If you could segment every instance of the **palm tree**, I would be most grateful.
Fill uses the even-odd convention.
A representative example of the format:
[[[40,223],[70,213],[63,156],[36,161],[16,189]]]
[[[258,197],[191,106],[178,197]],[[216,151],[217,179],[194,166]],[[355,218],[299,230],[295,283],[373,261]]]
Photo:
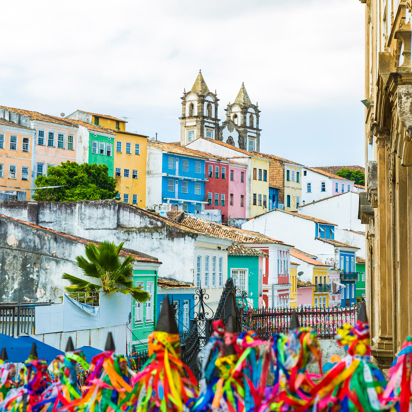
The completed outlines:
[[[85,276],[93,279],[94,281],[81,279],[66,273],[63,274],[62,278],[70,281],[71,286],[64,288],[69,292],[85,292],[102,291],[107,294],[118,292],[125,294],[129,294],[137,301],[142,303],[150,299],[150,295],[140,287],[134,287],[132,277],[133,269],[132,262],[135,258],[131,255],[127,256],[122,262],[118,256],[125,242],[116,247],[115,243],[105,241],[96,246],[93,242],[85,246],[85,252],[87,259],[83,256],[76,256],[77,266],[81,268]]]

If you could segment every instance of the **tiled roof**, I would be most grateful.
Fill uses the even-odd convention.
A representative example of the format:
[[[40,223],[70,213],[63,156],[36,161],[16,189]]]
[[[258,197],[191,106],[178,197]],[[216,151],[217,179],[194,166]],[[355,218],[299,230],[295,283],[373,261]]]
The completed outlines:
[[[351,181],[347,179],[339,176],[337,175],[321,169],[317,168],[306,167],[306,169],[310,170],[316,173],[318,173],[330,178],[343,180],[346,181]]]
[[[315,266],[319,266],[330,267],[331,265],[326,264],[317,260],[313,259],[298,251],[294,249],[291,249],[290,251],[290,255],[307,263]]]
[[[330,225],[337,226],[336,224],[314,217],[301,214],[302,213],[286,211],[281,209],[274,209],[272,210],[264,213],[260,215],[255,216],[255,218],[257,218],[265,215],[270,213],[279,212],[295,216],[303,219],[310,220],[316,223],[325,224]]]
[[[193,284],[174,280],[165,278],[158,277],[158,282],[157,280],[158,286],[159,286],[164,289],[186,289],[191,288],[189,289],[194,289],[195,287]]]
[[[314,258],[318,257],[316,255],[312,254],[309,253],[301,250],[295,247],[293,249],[301,254],[305,255],[306,256],[315,260],[317,260]]]
[[[354,187],[365,190],[365,186],[360,185],[356,184],[354,184]]]
[[[290,261],[291,266],[292,265],[296,265],[296,266],[300,265],[300,264],[296,262]]]
[[[34,130],[17,124],[3,119],[0,119],[0,126],[4,126],[13,127],[21,129],[29,130],[34,131]]]
[[[282,242],[256,232],[249,231],[232,227],[225,226],[220,224],[204,220],[197,217],[193,217],[186,214],[179,220],[181,224],[202,233],[213,236],[234,241],[239,243],[254,244],[281,244],[286,246],[290,246]]]
[[[294,164],[300,166],[304,166],[294,161],[289,160],[281,157],[270,154],[263,153],[257,152],[252,152],[253,154],[257,156],[267,158],[265,159],[280,161],[284,163]]]
[[[326,239],[317,237],[315,239],[332,245],[336,247],[343,247],[350,248],[354,249],[359,250],[360,248],[334,240],[330,239]]]
[[[141,137],[148,138],[148,136],[136,133],[133,133],[128,131],[114,130],[116,134],[123,134],[135,136]]]
[[[78,110],[78,111],[89,114],[93,116],[98,117],[105,118],[117,121],[119,121],[127,123],[128,122],[123,119],[117,118],[110,115],[107,115],[90,112],[82,110]]]
[[[68,239],[87,245],[91,243],[95,244],[96,246],[100,243],[75,236],[74,236],[48,228],[37,225],[17,219],[4,215],[0,214],[0,219],[11,220],[17,222],[23,225],[27,226],[49,233]],[[157,258],[133,250],[127,249],[122,249],[119,254],[120,256],[125,257],[132,255],[135,261],[141,262],[154,263],[160,263]]]
[[[317,168],[328,172],[334,174],[343,169],[348,169],[352,171],[360,171],[364,173],[365,173],[365,168],[361,166],[357,165],[352,165],[350,166],[335,166],[317,167]]]
[[[107,129],[102,127],[90,124],[83,121],[69,118],[64,118],[68,123],[72,123],[74,126],[77,125],[83,126],[90,130],[107,134],[115,135],[115,134],[111,129]],[[50,116],[58,119],[60,119],[59,118],[55,116]]]
[[[331,199],[337,197],[345,195],[348,193],[355,193],[353,194],[359,195],[359,193],[351,191],[349,192],[347,192],[341,193],[327,197],[311,202],[304,205],[300,205],[299,208],[302,208],[308,206]]]
[[[13,108],[5,106],[0,106],[0,109],[5,109],[11,112],[23,115],[33,120],[63,125],[73,127],[77,127],[67,121],[67,119],[47,115],[33,111],[26,110],[22,109]]]
[[[313,287],[317,285],[312,284],[309,282],[305,282],[298,279],[297,280],[297,286],[298,288],[309,287]]]
[[[356,263],[365,264],[366,262],[366,260],[360,257],[356,257]]]
[[[358,231],[347,229],[342,229],[345,231],[361,235],[366,236],[366,233],[363,231]]]
[[[232,244],[232,245],[228,247],[227,251],[230,256],[251,256],[264,257],[268,257],[268,254],[258,249],[254,248],[252,248],[238,244]]]

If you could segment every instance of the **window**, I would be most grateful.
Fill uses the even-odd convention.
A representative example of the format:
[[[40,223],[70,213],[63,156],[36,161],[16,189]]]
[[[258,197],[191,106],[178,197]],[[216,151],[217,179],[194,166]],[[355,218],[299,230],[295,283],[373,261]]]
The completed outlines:
[[[92,141],[92,154],[97,154],[98,146],[98,142],[96,141]]]
[[[214,138],[213,137],[213,132],[211,130],[207,130],[206,133],[206,137],[210,139]]]
[[[168,191],[170,192],[174,192],[174,180],[169,179],[168,182]]]
[[[262,195],[260,194],[258,194],[258,206],[262,206]]]
[[[168,169],[173,170],[175,169],[175,161],[174,157],[169,156],[168,159]]]
[[[211,103],[208,103],[207,108],[207,116],[211,118],[213,117],[212,114],[212,107]]]
[[[182,171],[184,172],[188,172],[189,170],[189,163],[188,159],[183,159],[182,162]]]
[[[29,138],[27,137],[23,137],[22,151],[28,153],[29,151]]]
[[[219,204],[219,194],[217,193],[215,193],[215,206],[218,206]]]
[[[127,154],[131,154],[131,143],[126,143],[126,152]]]
[[[255,167],[253,170],[253,180],[257,180],[257,170]]]
[[[172,303],[172,304],[175,314],[175,319],[177,324],[179,324],[179,312],[180,302],[181,301],[177,300]]]
[[[350,273],[351,272],[349,264],[349,256],[346,256],[346,263],[345,261],[346,265],[345,268],[346,272]]]
[[[12,136],[14,135],[10,136],[10,150],[16,151],[17,149],[17,136]]]
[[[219,259],[219,273],[218,282],[218,286],[221,287],[223,286],[223,257],[220,256]]]
[[[254,151],[255,147],[254,142],[254,140],[249,140],[249,150],[250,152]]]
[[[4,138],[4,134],[0,134],[0,149],[4,149],[5,148],[4,143],[5,139]]]
[[[261,181],[262,181],[262,169],[259,169],[259,173],[258,176],[259,176],[258,180]]]
[[[250,114],[249,119],[249,126],[252,128],[254,128],[254,118],[252,114]]]
[[[290,181],[290,172],[288,169],[286,172],[286,181]]]
[[[194,207],[194,213],[197,214],[201,212],[201,205],[195,204]]]
[[[197,256],[196,273],[196,286],[200,287],[201,285],[201,280],[202,262],[202,256],[200,255]]]
[[[68,135],[67,142],[67,149],[70,150],[74,150],[74,136],[72,135]]]
[[[297,196],[296,199],[296,207],[297,209],[300,205],[300,196]]]
[[[182,193],[188,193],[188,182],[186,181],[182,181],[181,189]]]
[[[289,195],[287,195],[287,207],[291,207],[291,196]]]
[[[194,113],[194,104],[192,103],[190,103],[189,108],[189,117],[192,117]]]
[[[257,204],[257,195],[255,194],[253,194],[253,205],[256,206]]]
[[[116,200],[120,200],[121,198],[121,194],[119,193],[118,192],[115,198]]]
[[[233,194],[230,194],[230,206],[233,206]]]
[[[54,167],[56,165],[51,164],[47,164],[46,175],[49,176],[49,169],[50,167]]]
[[[247,292],[247,282],[246,284],[247,276],[247,270],[245,269],[232,269],[231,272],[231,276],[232,274],[233,281],[236,287],[241,290]]]
[[[194,138],[194,132],[195,131],[191,130],[189,132],[188,130],[187,139],[188,137],[188,142],[192,142]]]
[[[341,187],[342,191],[341,189],[341,192],[344,193],[344,184],[342,184]]]
[[[221,206],[225,206],[225,194],[221,194]]]
[[[151,322],[154,320],[153,317],[153,298],[154,286],[154,282],[147,282],[146,290],[150,296],[151,300],[150,298],[146,303],[146,322]]]
[[[48,135],[48,147],[54,147],[54,132],[49,132]]]
[[[216,276],[217,262],[217,258],[218,257],[214,256],[212,258],[212,287],[216,287]]]
[[[44,163],[37,163],[37,177],[39,176],[43,176],[44,172]]]
[[[348,183],[347,187],[347,191],[350,191],[350,185]]]
[[[129,169],[124,169],[124,177],[127,177],[128,178],[130,173]]]
[[[300,181],[300,172],[296,172],[296,182],[299,183]]]
[[[133,179],[137,179],[138,177],[138,170],[133,170],[132,173],[132,177]]]
[[[210,165],[208,167],[208,177],[213,177],[213,167],[214,166]]]
[[[315,296],[314,300],[315,304],[315,307],[318,307],[318,297]]]
[[[199,182],[195,182],[195,189],[194,191],[196,195],[200,195],[201,193],[201,183]]]
[[[244,207],[244,195],[241,195],[240,204],[241,207]]]
[[[0,164],[0,177],[3,178],[4,176],[4,164]]]
[[[266,208],[267,208],[267,196],[265,195],[263,195],[263,207]]]
[[[106,144],[106,156],[107,156],[111,157],[112,155],[112,144]]]
[[[105,143],[103,142],[99,142],[99,154],[101,155],[105,155]]]
[[[226,179],[226,168],[224,167],[222,167],[221,172],[221,177],[222,179]]]
[[[295,172],[296,171],[292,170],[291,175],[291,179],[294,183],[295,179]]]
[[[307,175],[307,171],[304,171],[303,174],[305,177]]]
[[[128,194],[124,194],[124,203],[129,203],[129,195]]]
[[[94,119],[94,125],[99,125],[99,118],[95,116]]]
[[[143,321],[143,303],[141,303],[136,300],[135,303],[135,323],[142,323]],[[144,284],[143,282],[138,282],[134,285],[137,287],[139,287],[143,288]]]
[[[307,192],[310,193],[311,193],[311,183],[307,183]]]
[[[208,194],[208,204],[211,205],[212,205],[212,194],[210,191]]]
[[[326,305],[326,296],[323,296],[323,306],[325,309]]]
[[[321,182],[321,192],[325,192],[326,190],[326,183],[325,182]]]
[[[209,287],[209,268],[210,256],[206,255],[205,258],[205,287]]]
[[[219,178],[219,167],[217,166],[215,166],[215,178]]]
[[[185,331],[188,331],[189,329],[189,300],[184,300],[183,303],[183,327]]]
[[[9,165],[9,179],[16,179],[16,166],[14,165]]]
[[[121,175],[121,169],[120,168],[116,168],[115,171],[115,176],[120,177]]]
[[[21,179],[27,181],[29,180],[29,167],[24,167],[23,165],[22,170],[22,175]]]
[[[241,172],[241,183],[244,183],[244,172]]]
[[[118,141],[116,143],[116,151],[118,152],[122,152],[122,142]]]
[[[263,181],[265,181],[266,183],[267,179],[267,170],[264,170],[263,173]]]
[[[120,125],[119,121],[116,121],[116,129],[119,130],[120,129]]]
[[[135,155],[140,155],[140,144],[135,144]]]
[[[195,172],[196,174],[200,174],[201,172],[201,163],[200,161],[196,161],[195,164]]]
[[[137,205],[137,201],[138,197],[137,194],[133,194],[132,200],[132,204],[135,205]]]
[[[44,140],[45,132],[43,130],[39,130],[38,133],[38,145],[44,145]]]
[[[335,183],[335,192],[338,192],[339,190],[339,188],[338,183]]]
[[[58,137],[58,143],[57,147],[63,149],[64,149],[64,134],[60,134],[59,132]]]

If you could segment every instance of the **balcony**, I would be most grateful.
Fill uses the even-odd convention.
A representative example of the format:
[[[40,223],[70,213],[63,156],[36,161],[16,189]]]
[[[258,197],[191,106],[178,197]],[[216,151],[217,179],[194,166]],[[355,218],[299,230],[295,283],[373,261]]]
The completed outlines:
[[[331,289],[330,285],[325,284],[327,285],[318,284],[320,285],[316,285],[315,292],[316,293],[328,293],[332,290]]]
[[[358,279],[358,273],[360,272],[349,272],[347,273],[341,273],[340,275],[340,279],[343,281],[357,281]]]

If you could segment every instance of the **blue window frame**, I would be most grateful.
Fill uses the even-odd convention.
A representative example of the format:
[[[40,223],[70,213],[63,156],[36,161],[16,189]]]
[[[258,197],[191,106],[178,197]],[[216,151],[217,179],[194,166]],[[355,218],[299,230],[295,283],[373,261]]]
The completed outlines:
[[[135,155],[140,155],[140,144],[135,144]]]
[[[119,140],[117,143],[116,141],[116,151],[118,152],[122,152],[122,144]]]
[[[133,194],[133,200],[132,201],[133,205],[137,205],[137,194]]]
[[[126,143],[126,152],[127,154],[131,154],[131,145],[130,143]]]
[[[43,130],[39,130],[38,133],[38,145],[44,145],[44,140],[45,132]]]
[[[128,194],[124,194],[124,203],[129,203],[129,195]]]

